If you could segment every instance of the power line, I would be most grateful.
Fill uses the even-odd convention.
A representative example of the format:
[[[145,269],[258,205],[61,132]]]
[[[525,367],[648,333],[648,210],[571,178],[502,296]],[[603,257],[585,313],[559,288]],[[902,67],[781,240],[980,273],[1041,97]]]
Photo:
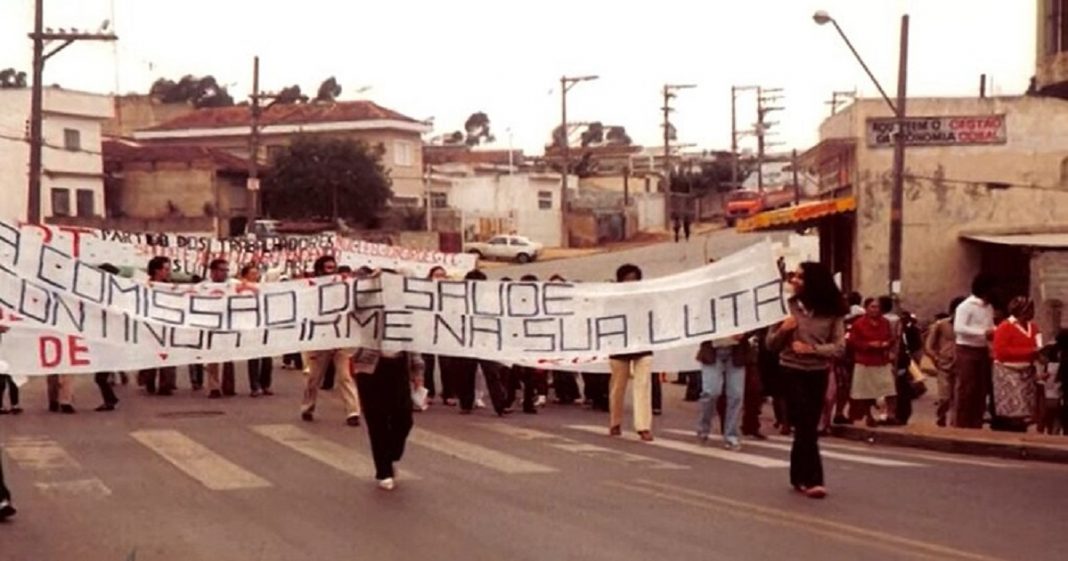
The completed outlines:
[[[971,180],[957,179],[935,176],[930,176],[911,174],[906,173],[904,176],[909,179],[920,179],[929,181],[962,185],[980,186],[981,185],[991,190],[999,190],[1013,188],[1017,188],[1029,190],[1048,191],[1059,192],[1068,195],[1068,187],[1053,186],[1037,184],[1001,181],[989,180]]]
[[[42,142],[42,147],[69,152],[83,153],[92,155],[103,156],[103,152],[80,148],[74,149],[66,147],[66,146]],[[28,144],[32,144],[28,138],[0,133],[0,140],[5,140],[15,142],[20,142]]]

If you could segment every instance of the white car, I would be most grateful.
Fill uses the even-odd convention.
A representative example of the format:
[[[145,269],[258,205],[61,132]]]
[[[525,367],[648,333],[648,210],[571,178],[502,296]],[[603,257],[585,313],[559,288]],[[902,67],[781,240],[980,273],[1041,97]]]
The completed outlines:
[[[543,249],[543,245],[532,241],[525,237],[513,235],[500,235],[492,238],[487,242],[474,242],[466,244],[465,252],[474,254],[481,258],[491,259],[512,260],[522,263],[526,263],[536,260]]]

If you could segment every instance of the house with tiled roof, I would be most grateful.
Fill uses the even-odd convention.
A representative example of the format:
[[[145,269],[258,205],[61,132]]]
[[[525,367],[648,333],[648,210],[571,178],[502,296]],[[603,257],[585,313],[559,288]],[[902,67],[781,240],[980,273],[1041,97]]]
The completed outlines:
[[[400,205],[420,205],[424,196],[422,154],[422,134],[431,130],[429,125],[370,101],[359,100],[323,103],[277,104],[265,108],[259,117],[260,147],[255,156],[260,164],[267,165],[273,157],[299,136],[308,135],[355,140],[383,148],[383,165],[389,171],[394,195],[393,203]],[[251,111],[247,105],[217,108],[203,108],[133,133],[134,139],[145,146],[183,145],[220,150],[242,158],[250,158]]]

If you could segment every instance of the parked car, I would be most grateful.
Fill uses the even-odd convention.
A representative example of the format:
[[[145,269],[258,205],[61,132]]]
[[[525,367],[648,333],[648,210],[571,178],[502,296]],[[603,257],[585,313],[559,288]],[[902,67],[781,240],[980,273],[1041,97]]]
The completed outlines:
[[[486,242],[472,242],[465,245],[465,252],[475,254],[481,258],[507,260],[513,260],[523,264],[536,260],[543,250],[543,245],[532,241],[525,237],[514,235],[500,235],[492,238]]]

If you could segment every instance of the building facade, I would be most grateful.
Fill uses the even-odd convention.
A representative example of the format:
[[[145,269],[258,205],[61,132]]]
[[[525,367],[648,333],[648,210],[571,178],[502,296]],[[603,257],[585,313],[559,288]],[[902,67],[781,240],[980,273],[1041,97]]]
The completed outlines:
[[[429,125],[368,101],[340,101],[328,103],[280,104],[265,109],[259,119],[260,141],[256,157],[258,162],[265,165],[296,138],[309,135],[322,138],[337,138],[358,141],[383,149],[383,164],[392,180],[393,204],[418,206],[424,197],[422,147],[422,134],[430,131]],[[243,158],[250,158],[251,111],[246,105],[220,108],[203,108],[150,128],[134,132],[134,139],[147,145],[183,145],[222,150]]]
[[[1037,0],[1037,25],[1035,89],[1037,93],[1068,98],[1068,0]]]
[[[81,217],[87,219],[102,218],[105,213],[105,196],[103,166],[101,154],[101,125],[113,115],[113,102],[109,96],[45,87],[43,94],[42,130],[43,138],[41,190],[41,216],[45,219],[52,217]],[[0,89],[0,193],[0,220],[26,220],[28,207],[29,125],[31,89]]]

